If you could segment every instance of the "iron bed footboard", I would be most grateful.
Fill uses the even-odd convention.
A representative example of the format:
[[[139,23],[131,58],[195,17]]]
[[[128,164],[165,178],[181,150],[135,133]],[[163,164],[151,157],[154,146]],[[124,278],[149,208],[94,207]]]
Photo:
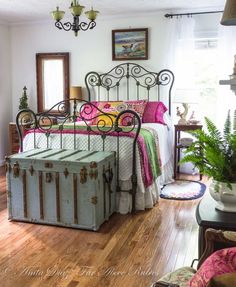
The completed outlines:
[[[68,131],[68,123],[70,126],[70,132],[73,136],[73,149],[77,150],[78,142],[80,139],[81,135],[77,128],[77,121],[80,121],[80,126],[82,126],[83,138],[86,134],[87,140],[87,144],[83,149],[90,151],[91,149],[91,136],[96,135],[102,140],[102,150],[106,151],[106,142],[109,136],[115,136],[117,139],[116,149],[114,150],[116,153],[116,166],[117,176],[116,191],[120,192],[119,174],[120,156],[120,137],[125,134],[132,133],[132,174],[131,181],[132,185],[131,189],[127,191],[132,195],[132,212],[135,212],[135,198],[137,187],[136,156],[136,151],[137,141],[141,126],[141,122],[137,113],[131,110],[126,110],[116,115],[105,113],[92,103],[83,100],[71,99],[62,101],[53,106],[50,110],[42,113],[36,113],[29,109],[24,109],[19,112],[16,117],[16,124],[20,142],[20,152],[24,151],[24,137],[28,132],[33,133],[34,148],[37,149],[37,133],[45,134],[46,140],[46,148],[50,148],[50,135],[57,133],[59,136],[60,140],[59,148],[64,149],[63,139],[66,135],[65,132]],[[94,109],[98,110],[98,114],[91,118],[91,114]],[[121,119],[126,119],[124,124],[120,125]],[[96,122],[96,124],[91,125],[92,120]]]

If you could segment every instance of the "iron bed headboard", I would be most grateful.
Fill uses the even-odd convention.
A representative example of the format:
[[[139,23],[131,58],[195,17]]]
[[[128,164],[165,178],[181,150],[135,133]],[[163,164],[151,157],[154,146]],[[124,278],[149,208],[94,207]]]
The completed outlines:
[[[136,99],[134,100],[145,99],[150,100],[150,93],[152,89],[157,88],[157,93],[154,100],[163,100],[163,97],[161,97],[161,88],[164,87],[167,94],[167,101],[164,101],[168,108],[169,113],[171,116],[171,93],[174,81],[174,75],[172,71],[168,69],[164,69],[157,73],[155,72],[149,71],[140,65],[133,63],[125,63],[117,65],[108,72],[99,74],[98,72],[92,71],[88,73],[85,78],[85,82],[88,94],[88,101],[91,101],[93,97],[99,102],[104,95],[102,90],[106,90],[105,96],[105,100],[127,100]],[[122,85],[126,87],[121,92]],[[131,88],[131,87],[135,87],[135,90]],[[115,91],[113,95],[111,91]],[[134,99],[130,97],[134,95]]]

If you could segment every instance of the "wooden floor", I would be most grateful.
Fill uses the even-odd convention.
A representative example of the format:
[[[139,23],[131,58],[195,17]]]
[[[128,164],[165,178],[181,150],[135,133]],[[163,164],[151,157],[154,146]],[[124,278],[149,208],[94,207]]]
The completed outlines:
[[[192,260],[197,257],[197,224],[195,218],[195,209],[199,200],[187,201],[161,200],[153,209],[133,215],[113,215],[109,221],[102,226],[99,232],[95,232],[48,226],[17,222],[9,222],[7,218],[6,191],[4,171],[0,168],[0,287],[32,287],[36,286],[43,287],[82,287],[108,287],[112,286],[116,287],[148,287],[166,272],[185,265],[190,265]]]

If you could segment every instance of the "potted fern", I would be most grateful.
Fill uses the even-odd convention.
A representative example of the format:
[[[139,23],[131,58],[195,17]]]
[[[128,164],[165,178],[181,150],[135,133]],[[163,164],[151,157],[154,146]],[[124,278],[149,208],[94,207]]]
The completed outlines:
[[[206,118],[205,119],[207,131],[201,130],[191,131],[191,133],[196,139],[185,152],[185,157],[179,162],[182,163],[191,162],[198,168],[200,172],[212,178],[213,180],[209,188],[210,194],[217,202],[216,208],[223,211],[236,212],[236,111],[234,111],[233,122],[229,111],[224,126],[223,132],[222,133],[210,119]]]

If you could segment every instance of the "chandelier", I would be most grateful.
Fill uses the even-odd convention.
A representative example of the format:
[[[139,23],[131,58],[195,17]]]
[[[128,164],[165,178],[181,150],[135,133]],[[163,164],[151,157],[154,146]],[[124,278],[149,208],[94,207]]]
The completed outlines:
[[[71,6],[69,8],[73,17],[73,23],[69,22],[62,23],[61,21],[64,16],[65,12],[59,10],[58,6],[55,11],[51,12],[52,18],[56,21],[55,24],[56,27],[61,30],[62,29],[66,31],[74,30],[75,36],[79,35],[78,34],[78,31],[83,30],[81,31],[85,31],[89,29],[93,29],[96,25],[95,18],[96,20],[97,14],[100,12],[93,10],[93,6],[89,11],[85,12],[85,14],[90,21],[89,23],[84,22],[84,21],[80,22],[80,17],[85,7],[80,5],[79,4],[77,0],[73,0],[73,2],[71,2]]]

